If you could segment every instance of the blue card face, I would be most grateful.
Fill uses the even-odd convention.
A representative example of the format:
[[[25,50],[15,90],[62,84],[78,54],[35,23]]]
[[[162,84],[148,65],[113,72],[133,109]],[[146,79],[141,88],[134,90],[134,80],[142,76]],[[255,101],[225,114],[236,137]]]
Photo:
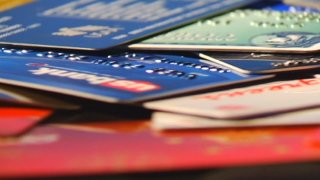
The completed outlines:
[[[179,56],[129,53],[122,55],[116,55],[100,57],[96,56],[88,56],[55,52],[38,52],[22,50],[6,49],[2,49],[0,55],[0,82],[60,93],[82,97],[107,102],[132,102],[146,100],[159,97],[219,86],[246,81],[251,81],[269,77],[271,76],[253,76],[241,75],[234,73],[227,69],[216,66],[209,62],[203,60]]]
[[[61,0],[57,1],[51,0],[35,0],[27,4],[1,13],[0,14],[0,42],[5,44],[31,46],[50,47],[89,50],[105,49],[119,45],[156,33],[163,31],[176,26],[231,9],[237,7],[248,4],[257,0],[203,0],[199,1],[181,0]]]

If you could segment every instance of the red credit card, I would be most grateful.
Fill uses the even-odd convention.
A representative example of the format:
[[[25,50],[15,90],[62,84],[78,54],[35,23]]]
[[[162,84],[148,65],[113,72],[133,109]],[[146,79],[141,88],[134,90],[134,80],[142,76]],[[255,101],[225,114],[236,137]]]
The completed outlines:
[[[137,172],[151,172],[167,170],[182,170],[206,168],[218,168],[234,166],[294,162],[314,160],[320,160],[320,127],[271,128],[231,129],[188,131],[155,132],[150,130],[147,120],[142,122],[97,123],[73,125],[56,125],[37,127],[27,134],[17,139],[5,139],[0,142],[0,177],[38,177],[53,176],[107,174]]]
[[[52,112],[51,110],[38,109],[28,108],[3,107],[2,107],[0,107],[0,136],[15,136],[20,134],[28,130],[36,124],[44,119],[49,116]]]

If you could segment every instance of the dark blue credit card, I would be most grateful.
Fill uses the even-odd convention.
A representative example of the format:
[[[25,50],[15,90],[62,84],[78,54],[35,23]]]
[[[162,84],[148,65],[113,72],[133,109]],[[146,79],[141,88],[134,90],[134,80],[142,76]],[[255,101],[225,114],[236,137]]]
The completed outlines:
[[[15,8],[0,13],[0,43],[4,44],[30,46],[37,47],[47,47],[88,50],[95,50],[113,47],[156,33],[205,17],[248,4],[257,0],[203,0],[199,1],[191,0],[34,0]]]
[[[89,56],[56,52],[41,52],[24,50],[8,49],[2,48],[0,52],[0,82],[10,84],[37,89],[70,95],[107,102],[131,102],[142,101],[160,97],[220,86],[230,84],[267,78],[272,76],[248,75],[243,75],[235,73],[225,68],[217,66],[208,61],[188,57],[158,54],[146,54],[128,53],[119,55]]]

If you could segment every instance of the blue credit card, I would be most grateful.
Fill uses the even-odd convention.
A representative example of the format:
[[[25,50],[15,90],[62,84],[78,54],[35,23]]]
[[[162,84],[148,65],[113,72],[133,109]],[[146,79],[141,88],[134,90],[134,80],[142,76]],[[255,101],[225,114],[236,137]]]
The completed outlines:
[[[146,36],[166,30],[170,28],[190,22],[234,8],[248,4],[257,0],[203,0],[199,1],[185,0],[71,0],[61,0],[57,1],[51,0],[35,0],[28,3],[10,10],[0,13],[0,43],[4,44],[30,46],[49,47],[88,50],[104,49],[117,46]]]
[[[219,86],[247,81],[257,80],[272,77],[270,76],[242,75],[232,72],[226,68],[215,66],[211,62],[199,59],[181,56],[128,53],[121,55],[89,56],[56,52],[40,52],[24,50],[8,49],[2,48],[0,54],[0,82],[10,84],[76,96],[100,101],[111,102],[133,102],[146,100],[161,97]]]

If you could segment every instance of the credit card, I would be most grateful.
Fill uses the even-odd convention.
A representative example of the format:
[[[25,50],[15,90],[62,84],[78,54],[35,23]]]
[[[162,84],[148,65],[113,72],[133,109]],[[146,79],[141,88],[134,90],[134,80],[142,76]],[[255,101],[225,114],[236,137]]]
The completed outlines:
[[[251,118],[259,116],[271,115],[277,113],[307,108],[311,107],[320,106],[320,103],[318,99],[320,92],[320,77],[315,75],[315,78],[273,82],[265,84],[246,87],[217,92],[208,93],[196,95],[157,101],[145,103],[145,107],[152,109],[177,113],[187,114],[206,117],[228,119],[241,119],[251,117]]]
[[[297,111],[264,117],[249,119],[237,120],[233,120],[217,119],[188,115],[163,112],[157,112],[153,113],[152,118],[152,128],[158,130],[179,130],[188,129],[227,128],[259,127],[285,126],[316,125],[320,125],[319,115],[320,117],[320,111],[319,107],[314,109]]]
[[[230,69],[241,73],[250,74],[266,74],[270,73],[272,74],[276,73],[280,73],[300,71],[314,70],[320,68],[320,58],[318,54],[294,54],[296,55],[288,54],[280,54],[258,53],[213,53],[207,52],[209,53],[199,53],[200,57],[211,61],[224,66]]]
[[[0,84],[0,104],[9,104],[7,103],[16,104],[34,106],[46,108],[60,109],[69,110],[75,110],[80,108],[80,105],[55,98],[47,95],[41,94],[39,92],[35,92],[28,89],[10,86],[2,84]]]
[[[155,172],[181,170],[207,169],[248,165],[286,163],[309,161],[315,161],[320,159],[319,149],[320,137],[320,130],[318,126],[308,127],[282,128],[238,129],[216,130],[156,132],[150,130],[147,121],[111,122],[106,121],[99,123],[95,123],[93,118],[90,124],[72,124],[68,126],[42,126],[34,128],[31,132],[15,139],[0,139],[0,178],[5,179],[16,177],[52,177],[83,175],[112,174],[140,172]]]
[[[31,128],[41,121],[48,117],[48,116],[52,114],[52,110],[37,109],[27,108],[5,107],[0,107],[0,136],[14,136],[19,135],[23,133]]]
[[[284,3],[297,6],[301,6],[313,8],[320,9],[320,0],[284,0]]]
[[[194,21],[198,19],[226,11],[237,7],[246,5],[257,0],[204,0],[200,1],[180,0],[96,0],[61,0],[57,1],[47,0],[35,0],[28,3],[0,13],[0,43],[5,44],[26,46],[89,50],[96,50],[110,48],[153,34],[181,25]]]
[[[171,50],[215,51],[250,52],[305,53],[310,52],[318,52],[320,49],[320,13],[315,13],[295,12],[297,13],[262,10],[246,9],[242,9],[204,20],[195,23],[146,40],[136,44],[128,46],[133,49]]]
[[[97,56],[87,56],[57,52],[41,52],[3,48],[0,58],[0,82],[10,84],[59,93],[107,102],[133,102],[182,93],[225,85],[269,78],[273,76],[250,76],[235,73],[225,68],[215,65],[208,61],[181,56],[154,54],[145,54],[131,53],[115,55]]]

